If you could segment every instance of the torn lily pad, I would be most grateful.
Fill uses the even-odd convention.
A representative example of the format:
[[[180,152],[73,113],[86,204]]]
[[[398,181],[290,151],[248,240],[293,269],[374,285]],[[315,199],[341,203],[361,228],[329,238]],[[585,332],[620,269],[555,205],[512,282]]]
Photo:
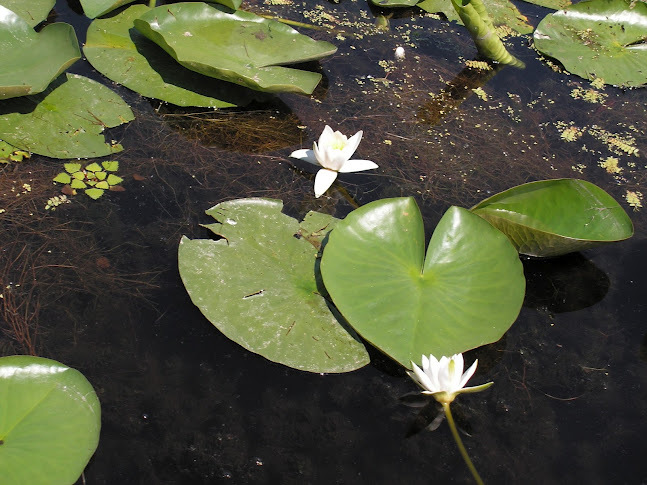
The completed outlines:
[[[534,33],[534,45],[538,51],[561,62],[567,71],[590,80],[601,77],[606,84],[629,87],[638,87],[647,84],[647,4],[642,1],[608,0],[586,0],[546,16],[539,24]]]
[[[204,226],[222,239],[181,239],[178,254],[180,275],[193,302],[210,322],[226,336],[245,348],[270,360],[294,368],[312,372],[341,373],[360,368],[369,362],[369,356],[356,334],[345,325],[337,312],[332,310],[320,282],[318,254],[323,240],[338,220],[326,214],[310,212],[301,223],[282,213],[282,201],[250,198],[228,201],[217,205],[206,212],[218,222]]]

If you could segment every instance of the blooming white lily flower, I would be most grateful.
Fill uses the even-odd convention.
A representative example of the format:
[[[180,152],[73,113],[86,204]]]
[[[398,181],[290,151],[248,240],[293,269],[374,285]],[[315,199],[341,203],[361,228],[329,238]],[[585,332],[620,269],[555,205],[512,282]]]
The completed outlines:
[[[458,394],[478,392],[486,389],[494,383],[492,382],[473,387],[464,387],[468,380],[474,375],[478,362],[478,358],[473,364],[464,374],[463,372],[464,362],[462,354],[456,354],[450,357],[443,356],[440,360],[430,354],[428,358],[424,355],[422,357],[422,369],[412,362],[412,366],[413,372],[408,372],[411,378],[424,389],[422,392],[433,396],[438,402],[446,404],[451,403]]]
[[[334,132],[327,124],[319,138],[319,143],[314,142],[313,150],[303,149],[292,152],[290,156],[322,167],[315,176],[315,197],[320,197],[334,182],[338,173],[348,173],[378,168],[377,164],[369,160],[350,159],[356,150],[362,138],[363,131],[359,131],[349,139],[339,131]]]

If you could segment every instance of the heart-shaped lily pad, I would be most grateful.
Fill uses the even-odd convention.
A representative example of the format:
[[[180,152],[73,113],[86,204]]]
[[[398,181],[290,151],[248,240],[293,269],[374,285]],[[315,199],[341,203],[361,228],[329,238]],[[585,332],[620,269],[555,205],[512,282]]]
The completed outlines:
[[[84,158],[105,156],[123,149],[115,140],[107,144],[102,133],[105,128],[114,127],[132,120],[134,116],[128,105],[115,93],[102,84],[79,75],[67,74],[61,76],[50,85],[46,91],[32,96],[10,99],[0,103],[0,137],[15,146],[31,152],[55,158]]]
[[[0,475],[3,484],[68,485],[76,482],[98,445],[101,422],[99,401],[91,385],[81,373],[58,362],[49,359],[27,356],[0,357]]]
[[[426,256],[424,250],[425,240],[423,222],[418,206],[413,198],[394,198],[372,202],[352,212],[331,231],[322,259],[321,268],[324,284],[338,309],[361,336],[406,367],[410,367],[410,361],[418,362],[422,354],[452,355],[498,340],[510,327],[518,315],[524,298],[525,282],[522,266],[515,249],[501,232],[465,209],[453,207],[448,210],[438,224],[429,243]]]
[[[56,0],[32,0],[28,1],[22,0],[0,0],[0,4],[18,15],[32,27],[34,27],[46,19],[54,6]]]
[[[293,92],[311,94],[321,78],[321,74],[282,66],[320,59],[337,51],[336,46],[324,41],[317,41],[299,33],[287,25],[243,11],[228,13],[214,6],[203,3],[187,3],[160,6],[153,9],[134,21],[135,27],[144,35],[159,45],[182,65],[199,73],[266,92]]]
[[[593,247],[605,243],[628,239],[633,233],[633,224],[624,210],[609,194],[595,185],[582,180],[572,179],[557,179],[527,183],[510,189],[486,199],[472,208],[472,212],[484,218],[508,236],[520,253],[542,257],[556,256]]]
[[[64,23],[58,23],[47,25],[37,34],[28,23],[15,13],[0,4],[0,50],[2,57],[0,64],[0,100],[15,97],[39,93],[46,89],[52,80],[80,58],[80,52],[76,35],[72,26]]]
[[[83,52],[93,67],[110,79],[123,85],[145,96],[162,100],[180,106],[216,107],[221,108],[244,105],[261,96],[268,96],[241,86],[202,75],[181,66],[161,48],[138,32],[134,27],[133,21],[151,9],[144,5],[134,5],[108,18],[94,20],[88,29],[86,42],[83,48]]]
[[[193,302],[222,333],[242,346],[271,360],[298,369],[314,372],[348,372],[369,363],[368,353],[353,332],[344,328],[329,308],[318,284],[318,254],[322,241],[337,220],[331,216],[310,212],[301,223],[281,212],[282,203],[274,199],[241,199],[221,203],[206,211],[219,222],[206,226],[214,233],[225,238],[217,240],[182,239],[179,248],[179,271],[185,286]]]
[[[534,33],[534,46],[543,54],[559,60],[569,72],[588,79],[601,78],[605,83],[622,86],[636,87],[647,84],[647,4],[642,1],[608,0],[586,0],[546,16],[539,24]]]

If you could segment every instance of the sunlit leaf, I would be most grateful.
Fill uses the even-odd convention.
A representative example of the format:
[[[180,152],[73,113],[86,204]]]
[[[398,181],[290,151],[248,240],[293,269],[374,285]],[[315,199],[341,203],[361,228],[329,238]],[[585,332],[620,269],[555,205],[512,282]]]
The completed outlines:
[[[53,181],[65,184],[69,184],[72,180],[70,175],[68,173],[62,172],[63,173],[59,173],[56,177],[54,177]]]
[[[70,24],[56,23],[45,26],[40,32],[36,33],[28,23],[10,10],[0,5],[0,50],[2,57],[0,64],[0,100],[24,96],[42,92],[61,73],[80,58],[80,52],[74,28]]]
[[[105,161],[101,163],[101,164],[106,171],[117,171],[119,167],[119,162],[117,161]]]
[[[109,189],[110,186],[108,182],[104,180],[102,181],[96,182],[94,186],[99,189]]]
[[[241,199],[220,203],[206,212],[218,222],[205,227],[224,239],[194,239],[182,238],[178,254],[180,275],[192,300],[210,322],[229,338],[251,351],[290,367],[313,372],[347,372],[363,366],[369,361],[368,353],[353,333],[341,325],[325,299],[320,286],[317,255],[323,240],[337,220],[328,215],[310,212],[301,223],[281,212],[281,201],[265,199]]]
[[[599,78],[608,84],[632,87],[641,86],[647,84],[647,4],[642,1],[610,0],[585,0],[566,9],[547,15],[539,24],[534,33],[534,46],[543,54],[559,60],[569,72],[591,80]]]
[[[136,0],[80,0],[81,5],[86,16],[90,18],[98,17],[110,12],[123,5],[131,3]]]
[[[185,2],[157,7],[147,12],[133,22],[137,30],[160,46],[183,66],[202,74],[267,92],[293,92],[311,94],[321,78],[321,74],[282,66],[300,63],[320,59],[337,51],[337,47],[325,41],[317,41],[299,33],[285,24],[243,11],[228,13],[208,4]]]
[[[97,447],[101,425],[100,404],[92,386],[81,373],[58,362],[38,357],[24,356],[0,357],[0,475],[2,484],[56,485],[68,485],[76,482]]]
[[[85,190],[86,195],[87,195],[91,198],[96,200],[104,194],[104,190],[99,188],[89,188]]]
[[[109,174],[107,178],[107,183],[110,185],[115,185],[120,183],[124,180],[122,178],[113,174]]]
[[[555,256],[629,238],[633,233],[633,224],[623,209],[610,195],[600,188],[586,181],[574,179],[555,179],[528,183],[510,189],[495,195],[474,206],[471,211],[485,219],[508,236],[520,253],[543,257]]]
[[[98,171],[94,173],[95,177],[99,180],[105,180],[107,176],[107,173],[103,171]]]
[[[37,95],[0,101],[0,136],[13,145],[32,152],[55,158],[85,158],[105,156],[123,149],[117,142],[106,143],[102,133],[104,129],[114,127],[131,120],[135,117],[127,104],[116,94],[104,85],[84,77],[72,74],[68,74],[60,77],[50,85],[46,91]]]
[[[79,163],[66,163],[65,162],[64,167],[66,171],[72,174],[81,170],[81,164]]]
[[[82,189],[86,188],[87,185],[83,180],[77,179],[76,178],[71,180],[70,185],[73,189]]]
[[[32,27],[34,27],[46,19],[49,13],[55,5],[55,0],[0,0],[0,4],[18,15]]]
[[[450,355],[468,350],[500,339],[516,319],[524,298],[525,282],[522,266],[517,253],[505,235],[480,218],[462,208],[452,207],[443,216],[434,231],[425,254],[425,233],[419,208],[413,198],[396,198],[374,201],[353,211],[331,231],[321,262],[323,281],[334,303],[348,321],[361,336],[404,366],[409,368],[411,360],[418,362],[422,354]]]
[[[85,167],[85,170],[92,172],[96,172],[101,170],[101,166],[98,163],[94,162]]]

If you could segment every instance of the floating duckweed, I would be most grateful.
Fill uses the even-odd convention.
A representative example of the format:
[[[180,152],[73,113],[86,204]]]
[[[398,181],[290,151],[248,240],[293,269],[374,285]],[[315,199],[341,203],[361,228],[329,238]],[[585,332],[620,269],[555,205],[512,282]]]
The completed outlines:
[[[633,207],[636,211],[642,208],[642,203],[643,193],[636,191],[630,191],[628,189],[625,195],[625,198],[629,206]]]
[[[591,82],[591,86],[597,89],[604,89],[605,85],[605,82],[603,78],[596,78]]]
[[[625,153],[631,155],[639,156],[639,149],[634,146],[635,142],[634,138],[630,136],[623,136],[615,134],[601,128],[594,124],[589,131],[589,133],[599,140],[605,143],[611,151],[617,154],[621,154]]]
[[[576,99],[580,99],[590,103],[603,103],[608,95],[595,90],[596,89],[590,89],[576,88],[571,91],[571,97]]]
[[[54,211],[59,205],[72,202],[68,199],[66,195],[59,195],[61,196],[56,196],[49,199],[48,199],[47,203],[45,207],[45,210],[50,210]]]
[[[492,66],[488,63],[484,61],[468,60],[464,63],[467,67],[484,71],[487,71],[492,70]]]
[[[472,90],[480,99],[484,101],[488,101],[488,96],[486,92],[480,87],[476,88],[473,88]]]
[[[578,139],[582,136],[584,131],[582,129],[575,126],[568,126],[561,131],[560,135],[561,139],[562,139],[568,142],[576,141]]]
[[[608,173],[615,174],[619,173],[623,170],[618,165],[619,159],[611,156],[600,162],[600,166],[605,169]]]

